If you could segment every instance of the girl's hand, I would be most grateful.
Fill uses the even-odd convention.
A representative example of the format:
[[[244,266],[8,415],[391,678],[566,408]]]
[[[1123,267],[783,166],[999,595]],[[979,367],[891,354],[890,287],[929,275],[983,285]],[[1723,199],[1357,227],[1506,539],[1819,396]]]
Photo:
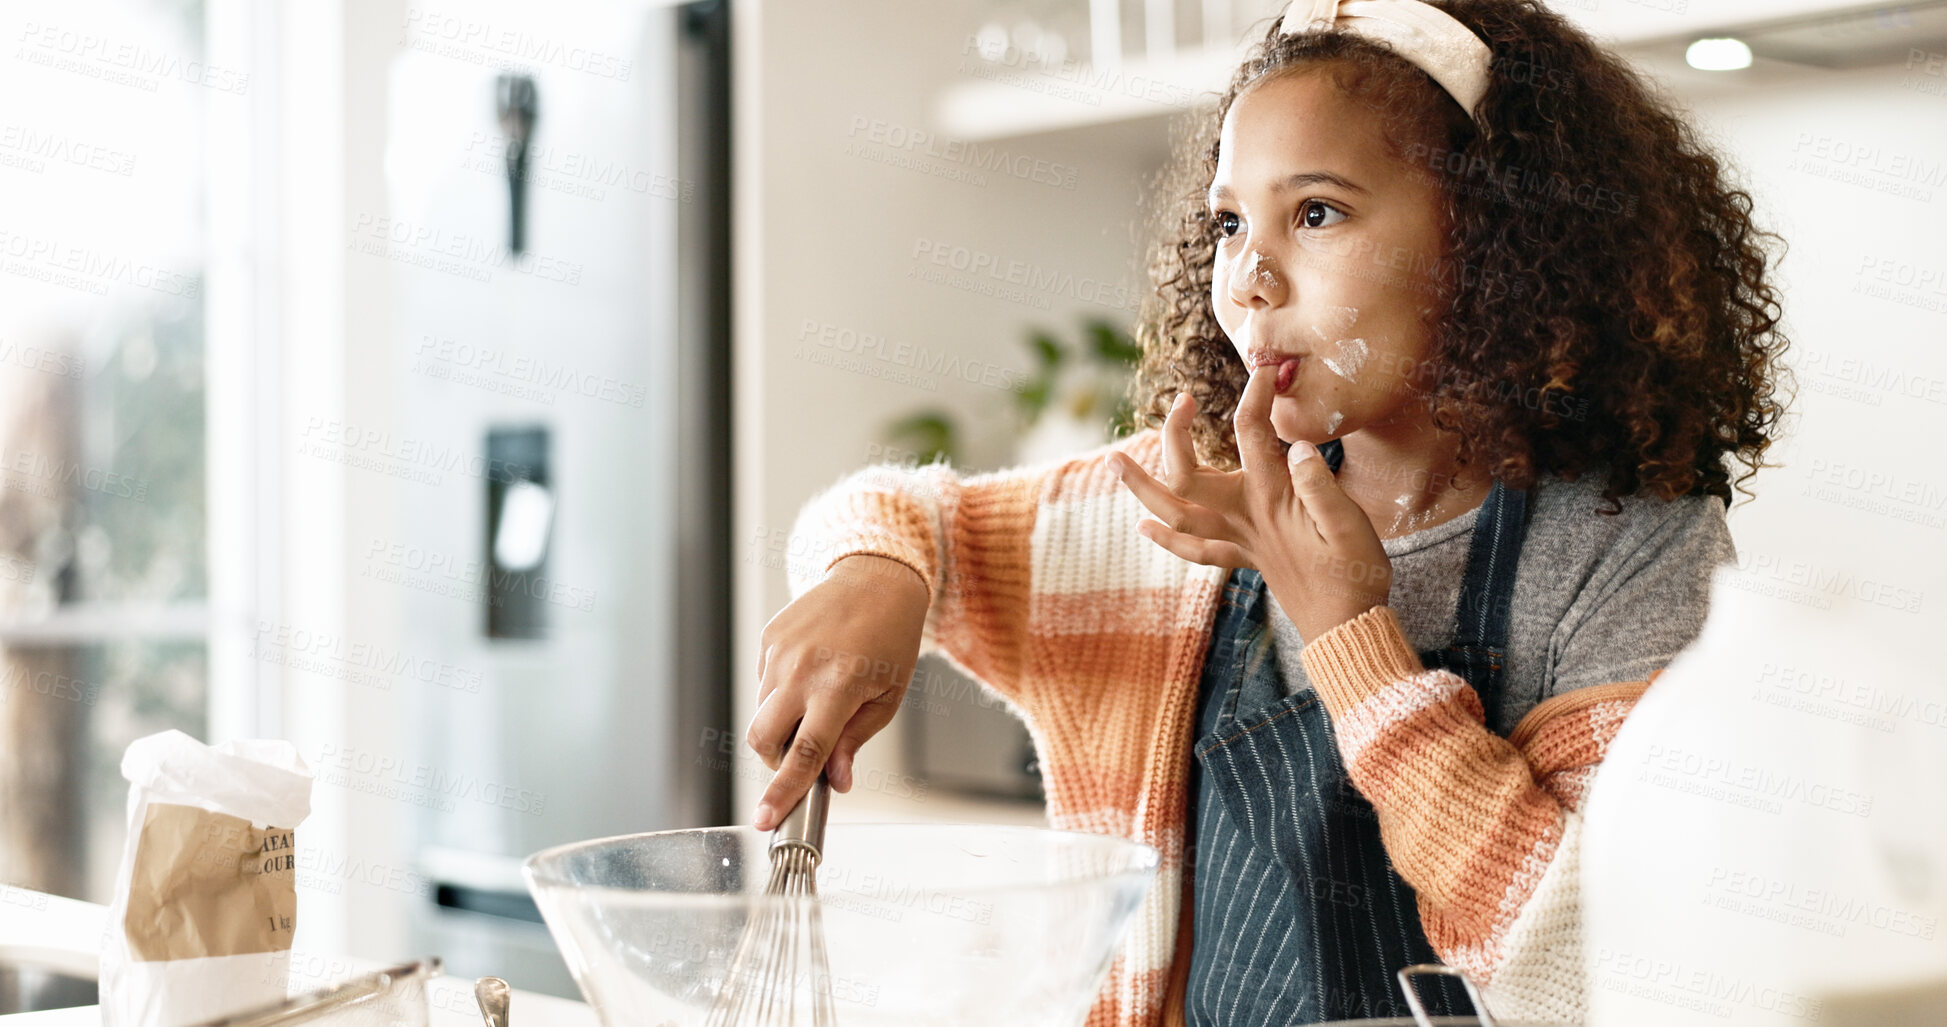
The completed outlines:
[[[762,631],[759,706],[746,734],[746,742],[775,774],[761,800],[753,825],[760,830],[771,830],[794,807],[824,770],[834,791],[847,792],[853,785],[853,762],[859,747],[893,720],[915,669],[929,600],[926,583],[909,567],[887,558],[859,554],[841,559],[826,578],[779,611]]]
[[[1186,393],[1179,395],[1164,425],[1164,481],[1157,481],[1126,455],[1113,452],[1109,458],[1119,478],[1161,523],[1143,520],[1137,530],[1180,558],[1207,565],[1256,569],[1307,642],[1388,600],[1392,574],[1391,563],[1367,515],[1342,489],[1315,447],[1304,441],[1292,444],[1288,464],[1270,422],[1276,367],[1254,369],[1233,419],[1243,470],[1226,473],[1198,464],[1190,434],[1196,401]]]

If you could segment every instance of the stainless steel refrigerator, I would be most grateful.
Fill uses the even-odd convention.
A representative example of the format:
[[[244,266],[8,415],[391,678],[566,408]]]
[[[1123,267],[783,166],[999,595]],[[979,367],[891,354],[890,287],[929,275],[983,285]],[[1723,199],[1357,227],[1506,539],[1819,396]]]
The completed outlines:
[[[518,877],[520,858],[548,846],[597,836],[725,823],[730,815],[729,773],[713,741],[730,729],[728,204],[728,15],[723,2],[690,4],[564,5],[502,15],[413,10],[392,72],[387,151],[388,210],[354,226],[353,242],[393,261],[400,436],[384,448],[407,502],[390,565],[409,569],[401,633],[434,677],[405,700],[409,764],[444,783],[417,788],[407,811],[413,948],[443,956],[453,974],[503,976],[517,987],[576,994]]]

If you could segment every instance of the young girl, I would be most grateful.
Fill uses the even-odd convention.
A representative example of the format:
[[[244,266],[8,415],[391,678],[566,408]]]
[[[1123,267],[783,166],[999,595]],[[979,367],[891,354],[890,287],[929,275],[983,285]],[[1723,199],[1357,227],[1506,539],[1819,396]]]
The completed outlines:
[[[891,720],[921,648],[937,648],[1013,703],[1040,753],[1053,826],[1134,838],[1161,850],[1162,866],[1089,1023],[1287,1024],[1401,1013],[1396,970],[1441,960],[1469,973],[1499,1017],[1577,1021],[1587,1007],[1575,879],[1582,793],[1635,699],[1702,627],[1712,568],[1730,559],[1728,455],[1757,468],[1781,409],[1772,399],[1784,342],[1750,205],[1680,118],[1623,63],[1534,0],[1297,0],[1237,72],[1166,198],[1180,206],[1151,266],[1158,292],[1140,330],[1146,354],[1136,386],[1149,426],[1102,449],[1057,462],[962,478],[947,466],[866,468],[808,503],[796,529],[831,559],[793,572],[793,600],[764,629],[760,706],[747,741],[778,772],[755,817],[769,829],[824,769],[844,792],[858,746]],[[1430,1005],[1464,1013],[1456,988],[1434,988]]]

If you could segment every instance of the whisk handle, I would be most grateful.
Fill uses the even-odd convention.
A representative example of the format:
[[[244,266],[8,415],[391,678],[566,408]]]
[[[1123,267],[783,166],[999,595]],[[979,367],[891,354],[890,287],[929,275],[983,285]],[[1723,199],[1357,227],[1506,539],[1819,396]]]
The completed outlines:
[[[826,775],[822,771],[811,789],[774,829],[770,846],[772,853],[783,846],[796,846],[809,849],[814,857],[821,857],[830,798],[830,786]]]

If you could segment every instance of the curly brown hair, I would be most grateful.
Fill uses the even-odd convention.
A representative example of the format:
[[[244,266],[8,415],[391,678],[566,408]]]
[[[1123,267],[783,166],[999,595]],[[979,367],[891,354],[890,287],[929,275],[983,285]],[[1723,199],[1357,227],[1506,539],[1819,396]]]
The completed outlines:
[[[1284,35],[1276,20],[1235,73],[1214,111],[1189,124],[1175,163],[1155,183],[1151,294],[1136,329],[1144,353],[1130,390],[1139,425],[1159,426],[1178,392],[1189,391],[1199,404],[1193,432],[1201,459],[1225,470],[1239,467],[1231,418],[1249,373],[1218,323],[1210,300],[1217,227],[1204,205],[1219,157],[1218,137],[1225,114],[1241,93],[1273,76],[1314,69],[1329,73],[1343,94],[1369,110],[1393,153],[1442,185],[1448,251],[1423,285],[1433,300],[1430,359],[1408,375],[1439,429],[1459,433],[1459,459],[1521,489],[1543,473],[1574,480],[1590,469],[1606,474],[1604,497],[1616,511],[1619,496],[1709,494],[1732,500],[1726,452],[1751,466],[1736,484],[1756,473],[1785,410],[1774,394],[1790,383],[1767,242],[1784,240],[1753,225],[1751,195],[1729,183],[1727,165],[1707,149],[1673,103],[1660,97],[1626,63],[1536,0],[1449,0],[1438,5],[1488,43],[1494,54],[1478,125],[1429,76],[1380,42],[1339,29]]]

